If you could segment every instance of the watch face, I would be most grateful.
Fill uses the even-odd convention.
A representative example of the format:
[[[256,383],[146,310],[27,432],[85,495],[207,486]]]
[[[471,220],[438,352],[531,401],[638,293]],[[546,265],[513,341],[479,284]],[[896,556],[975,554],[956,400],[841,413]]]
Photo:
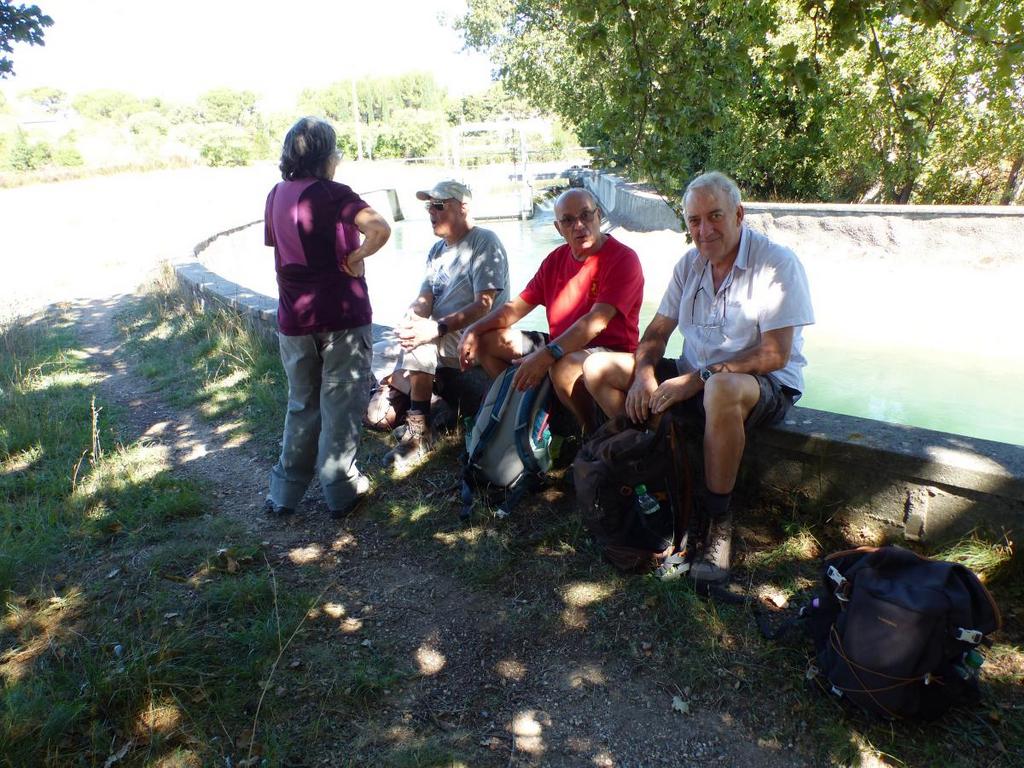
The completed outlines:
[[[709,368],[701,369],[700,374],[699,374],[702,381],[706,382],[712,375],[713,375]]]

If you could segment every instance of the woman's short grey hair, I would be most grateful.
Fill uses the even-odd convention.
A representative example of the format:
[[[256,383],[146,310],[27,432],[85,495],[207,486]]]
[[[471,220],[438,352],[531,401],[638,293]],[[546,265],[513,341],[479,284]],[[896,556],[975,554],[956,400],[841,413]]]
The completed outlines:
[[[325,120],[314,117],[303,117],[293,125],[285,137],[279,166],[283,179],[287,181],[311,177],[327,178],[329,161],[335,156],[337,146],[336,133],[333,127]]]
[[[741,193],[736,183],[729,176],[717,171],[712,171],[703,174],[692,180],[687,186],[682,199],[684,208],[688,197],[691,192],[702,189],[711,189],[721,198],[730,202],[735,209],[741,205]]]

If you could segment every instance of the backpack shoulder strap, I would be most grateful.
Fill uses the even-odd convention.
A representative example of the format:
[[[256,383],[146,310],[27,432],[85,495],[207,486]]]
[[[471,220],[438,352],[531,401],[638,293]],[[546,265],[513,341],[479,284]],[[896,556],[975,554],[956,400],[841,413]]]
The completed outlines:
[[[491,390],[497,389],[497,394],[490,407],[490,411],[486,416],[486,421],[469,456],[469,463],[475,461],[486,448],[493,434],[497,429],[507,408],[512,390],[512,381],[515,371],[515,367],[509,367],[501,376],[492,383]],[[482,405],[477,419],[484,415],[485,405]]]
[[[688,456],[683,441],[682,427],[667,413],[662,422],[669,421],[668,433],[671,464],[675,471],[669,473],[668,486],[670,493],[670,503],[674,516],[674,527],[672,548],[674,552],[680,549],[683,537],[687,534],[692,518],[692,510],[693,488]],[[692,542],[687,543],[692,547]]]
[[[548,401],[551,389],[550,379],[546,376],[540,384],[525,393],[519,404],[515,419],[514,437],[516,449],[525,469],[529,472],[535,474],[541,474],[544,470],[538,463],[531,444],[532,430],[534,418],[535,406],[545,408]]]

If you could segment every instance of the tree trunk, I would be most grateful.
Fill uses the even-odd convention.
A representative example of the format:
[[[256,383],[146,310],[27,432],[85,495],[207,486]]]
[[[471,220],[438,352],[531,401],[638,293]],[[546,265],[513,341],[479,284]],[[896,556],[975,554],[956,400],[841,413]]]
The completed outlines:
[[[1012,166],[1001,198],[999,204],[1002,205],[1010,205],[1013,201],[1021,168],[1024,163],[1024,154],[1020,154],[1015,159]]]
[[[912,180],[905,183],[894,196],[894,203],[904,205],[909,202],[915,184],[915,180]]]
[[[916,161],[909,149],[899,168],[899,175],[894,181],[898,183],[902,180],[902,183],[893,188],[893,203],[900,205],[905,205],[909,203],[913,191],[919,174],[920,163]]]

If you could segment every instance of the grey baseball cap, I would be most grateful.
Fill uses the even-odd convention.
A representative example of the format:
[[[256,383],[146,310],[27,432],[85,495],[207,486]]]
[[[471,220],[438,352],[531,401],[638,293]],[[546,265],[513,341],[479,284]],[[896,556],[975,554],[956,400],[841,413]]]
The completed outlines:
[[[416,192],[416,197],[421,200],[427,200],[432,199],[441,200],[454,199],[462,202],[466,202],[472,200],[472,194],[469,187],[455,180],[446,180],[438,182],[431,190],[421,190]]]

